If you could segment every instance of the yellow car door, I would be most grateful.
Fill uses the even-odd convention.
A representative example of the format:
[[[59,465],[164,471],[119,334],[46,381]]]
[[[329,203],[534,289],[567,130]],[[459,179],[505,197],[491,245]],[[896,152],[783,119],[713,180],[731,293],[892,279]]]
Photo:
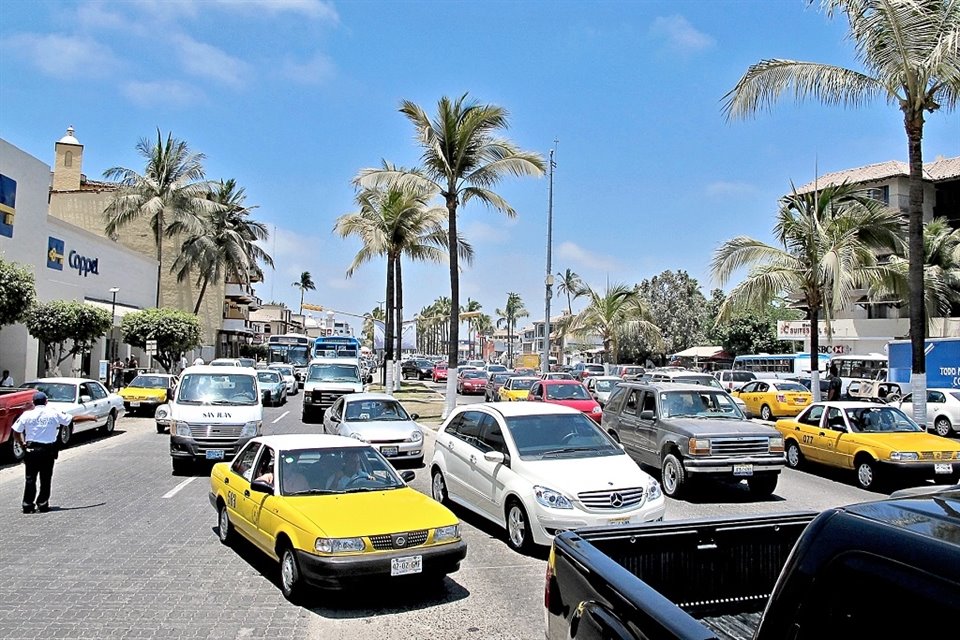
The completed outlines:
[[[268,552],[273,549],[273,535],[269,531],[269,527],[262,526],[261,517],[267,502],[273,498],[273,494],[253,488],[252,483],[243,491],[243,499],[240,504],[241,515],[250,525],[251,540],[260,547]],[[267,484],[276,491],[278,474],[277,474],[275,453],[271,447],[263,446],[258,457],[251,480]]]
[[[823,453],[820,448],[819,435],[822,429],[821,424],[824,414],[824,405],[815,405],[799,416],[795,424],[795,435],[799,443],[801,451],[806,458],[814,461],[823,462]]]
[[[849,429],[843,411],[837,407],[829,407],[827,411],[826,420],[822,428],[817,432],[817,446],[822,451],[823,462],[832,466],[848,466],[843,463],[843,449],[849,449],[848,445],[850,440]],[[852,469],[852,459],[849,465]]]
[[[253,540],[254,534],[251,530],[251,523],[249,519],[249,510],[245,503],[250,493],[250,480],[253,476],[254,464],[261,447],[259,443],[254,442],[242,450],[234,460],[224,478],[224,498],[231,523],[245,537]]]
[[[760,401],[762,392],[766,389],[767,384],[757,381],[746,384],[740,394],[741,399],[743,399],[751,416],[758,416],[760,411]]]

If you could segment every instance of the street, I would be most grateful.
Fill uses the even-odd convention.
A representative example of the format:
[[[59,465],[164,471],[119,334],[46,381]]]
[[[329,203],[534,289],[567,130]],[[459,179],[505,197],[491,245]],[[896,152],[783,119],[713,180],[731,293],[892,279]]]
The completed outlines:
[[[0,611],[0,638],[225,638],[298,637],[403,639],[418,638],[535,638],[543,635],[542,597],[546,549],[530,557],[511,552],[502,531],[462,509],[456,509],[469,552],[459,571],[448,577],[441,588],[423,593],[398,593],[387,584],[341,594],[317,593],[315,607],[305,608],[289,604],[279,592],[276,564],[246,543],[230,549],[217,541],[215,514],[208,501],[209,482],[202,467],[191,477],[172,476],[167,435],[157,434],[152,419],[124,417],[111,437],[82,433],[60,457],[55,470],[51,513],[21,515],[22,466],[6,463],[0,467],[0,507],[4,536],[0,554],[0,589],[6,596]],[[737,487],[717,487],[687,502],[668,500],[667,519],[674,519],[817,509],[880,497],[855,488],[850,477],[823,471],[801,472],[785,469],[774,497],[759,501]],[[311,432],[321,427],[300,423],[300,394],[280,408],[264,408],[264,434]],[[412,486],[429,495],[429,470],[420,468]],[[426,430],[426,458],[432,457],[434,427]],[[482,401],[482,396],[471,396],[459,402]]]

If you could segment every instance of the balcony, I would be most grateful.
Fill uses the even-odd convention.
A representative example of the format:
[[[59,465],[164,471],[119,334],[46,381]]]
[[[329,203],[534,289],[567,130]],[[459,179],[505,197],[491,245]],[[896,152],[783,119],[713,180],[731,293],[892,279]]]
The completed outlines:
[[[254,301],[258,301],[249,286],[235,283],[227,283],[225,286],[225,297],[245,303],[250,303]]]
[[[226,332],[243,334],[248,335],[253,335],[253,332],[244,319],[240,318],[224,318],[223,320],[222,331]]]

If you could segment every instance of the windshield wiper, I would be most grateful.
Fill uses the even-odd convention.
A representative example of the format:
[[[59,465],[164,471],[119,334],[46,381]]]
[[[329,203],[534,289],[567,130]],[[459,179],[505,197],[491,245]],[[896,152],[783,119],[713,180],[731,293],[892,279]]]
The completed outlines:
[[[571,447],[563,449],[557,449],[548,451],[541,454],[541,457],[560,454],[576,452],[595,452],[598,450],[594,447]]]
[[[393,486],[373,487],[360,487],[353,489],[349,491],[350,493],[359,492],[367,492],[380,491],[401,488],[394,484]]]
[[[303,490],[291,492],[286,492],[282,495],[288,496],[309,495],[313,494],[316,495],[344,493],[343,491],[327,490],[317,489],[306,489],[308,490]]]

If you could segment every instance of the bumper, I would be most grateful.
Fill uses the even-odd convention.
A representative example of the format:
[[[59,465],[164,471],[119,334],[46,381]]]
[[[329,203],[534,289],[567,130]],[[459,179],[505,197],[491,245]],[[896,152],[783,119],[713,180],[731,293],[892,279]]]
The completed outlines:
[[[735,465],[751,465],[754,475],[761,473],[779,473],[785,465],[785,458],[782,454],[778,456],[746,457],[738,458],[684,458],[683,465],[686,472],[690,474],[702,474],[733,475]]]
[[[160,405],[165,403],[166,399],[149,398],[151,399],[133,400],[124,400],[124,410],[128,413],[139,410],[148,409],[153,410]]]
[[[455,572],[466,555],[467,546],[465,541],[461,540],[456,542],[430,547],[417,547],[391,552],[338,557],[320,556],[297,550],[297,558],[301,574],[307,582],[318,587],[331,588],[341,588],[364,579],[379,578],[391,578],[391,560],[395,558],[404,558],[414,556],[422,556],[422,573],[410,575],[440,576]]]
[[[223,460],[231,460],[240,448],[254,436],[239,439],[219,442],[199,441],[189,437],[174,435],[170,436],[170,456],[176,458],[205,459],[207,450],[223,450],[224,454]],[[218,457],[215,461],[221,461]]]
[[[423,440],[419,442],[386,443],[374,442],[368,443],[378,450],[386,459],[395,461],[423,459]]]
[[[485,393],[485,386],[474,386],[462,385],[462,394],[480,394]]]
[[[906,462],[880,461],[882,470],[893,474],[923,478],[928,479],[935,478],[950,479],[954,473],[960,473],[960,462],[956,461],[930,462]]]
[[[644,504],[640,508],[618,511],[612,510],[608,513],[587,512],[576,506],[572,509],[552,509],[543,507],[537,503],[530,523],[533,541],[539,545],[549,546],[553,540],[554,536],[564,531],[587,527],[626,524],[637,524],[662,520],[665,512],[665,498],[661,498]]]
[[[795,417],[802,411],[808,407],[810,403],[807,402],[803,404],[782,404],[778,403],[774,405],[771,405],[771,411],[775,417]]]

